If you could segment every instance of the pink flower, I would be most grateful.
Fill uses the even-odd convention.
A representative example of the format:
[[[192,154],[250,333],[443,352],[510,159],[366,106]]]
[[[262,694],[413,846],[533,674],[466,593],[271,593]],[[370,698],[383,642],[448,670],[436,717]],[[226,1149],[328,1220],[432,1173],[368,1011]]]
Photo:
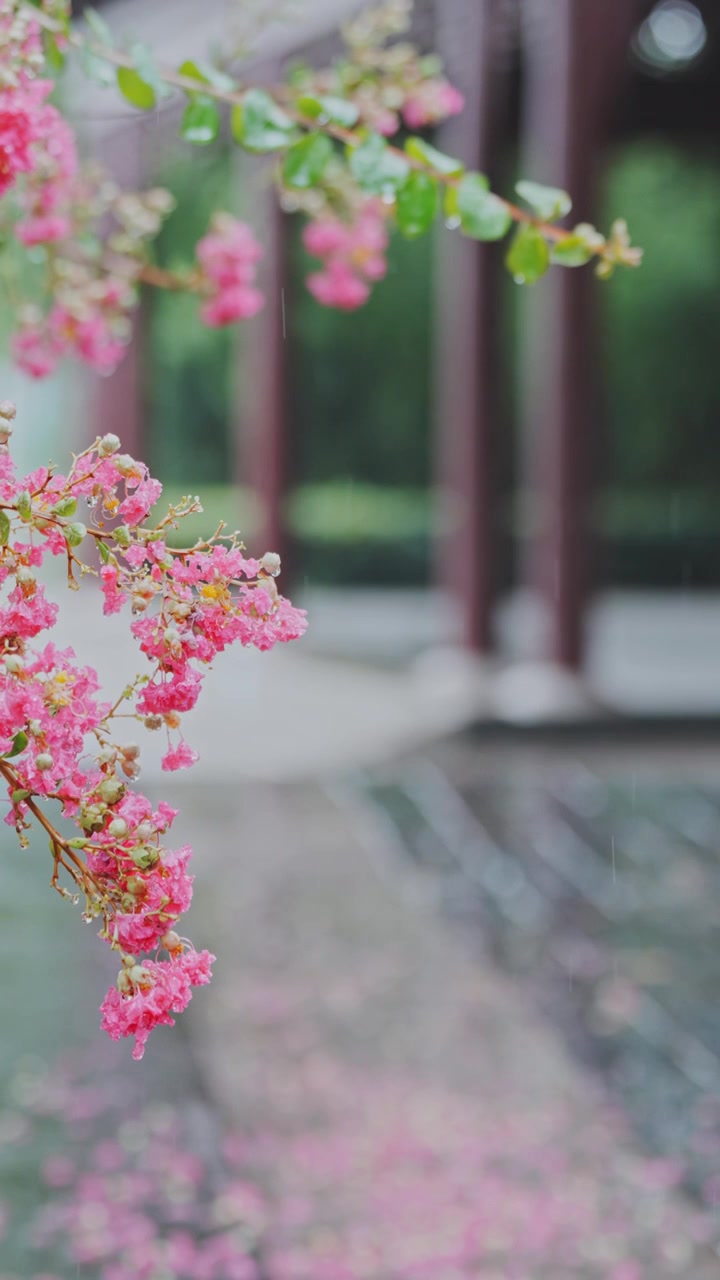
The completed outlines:
[[[361,280],[341,261],[330,264],[325,271],[311,274],[307,279],[307,287],[316,300],[325,306],[348,311],[356,310],[367,302],[370,295],[370,287]]]
[[[383,278],[388,268],[384,255],[388,242],[388,234],[383,206],[375,199],[366,202],[352,223],[347,223],[325,216],[317,222],[308,224],[304,232],[304,243],[309,252],[323,260],[324,269],[309,276],[307,280],[308,289],[321,305],[348,311],[355,310],[366,303],[370,295],[370,284]]]
[[[100,571],[101,585],[104,597],[103,614],[108,615],[118,613],[128,598],[126,594],[118,589],[118,569],[116,565],[108,564],[101,567]]]
[[[306,249],[312,256],[324,258],[347,249],[350,243],[350,229],[338,219],[325,217],[318,220],[307,223],[303,231],[303,242]]]
[[[188,768],[195,764],[199,758],[198,754],[193,750],[189,746],[183,739],[176,747],[168,750],[166,754],[162,757],[161,764],[162,769],[166,771],[176,771],[183,768]]]
[[[53,373],[62,354],[62,348],[41,324],[30,323],[26,325],[11,338],[11,345],[14,359],[18,366],[32,377],[38,379],[44,378]]]
[[[29,217],[16,224],[15,232],[19,240],[27,246],[58,241],[67,238],[71,231],[71,225],[68,217],[55,213],[47,213]]]
[[[137,1061],[143,1057],[146,1042],[152,1030],[159,1025],[174,1025],[173,1013],[180,1013],[186,1008],[192,996],[192,987],[209,983],[211,976],[211,966],[216,958],[206,951],[198,953],[192,949],[169,961],[146,961],[137,977],[134,994],[122,996],[116,987],[109,990],[101,1005],[102,1027],[114,1041],[127,1036],[135,1036],[135,1045],[132,1056]]]
[[[139,483],[133,493],[129,494],[120,505],[118,511],[119,516],[129,525],[134,526],[139,524],[143,521],[162,493],[162,486],[160,482],[151,478],[146,478]]]
[[[223,289],[201,307],[201,317],[204,323],[211,327],[220,327],[244,319],[250,318],[259,312],[264,304],[264,299],[261,293],[254,289],[238,285]]]
[[[209,326],[218,327],[254,316],[263,307],[263,297],[253,286],[257,261],[262,257],[262,249],[249,226],[227,214],[215,214],[210,232],[197,244],[197,258],[202,273],[209,287],[209,297],[201,309],[201,319]]]
[[[444,79],[423,81],[406,100],[401,111],[408,128],[417,129],[437,123],[449,117],[460,113],[464,107],[464,97],[461,92]]]
[[[19,175],[30,171],[33,166],[32,143],[37,139],[36,103],[21,90],[6,90],[0,94],[0,195],[4,194],[14,183]]]

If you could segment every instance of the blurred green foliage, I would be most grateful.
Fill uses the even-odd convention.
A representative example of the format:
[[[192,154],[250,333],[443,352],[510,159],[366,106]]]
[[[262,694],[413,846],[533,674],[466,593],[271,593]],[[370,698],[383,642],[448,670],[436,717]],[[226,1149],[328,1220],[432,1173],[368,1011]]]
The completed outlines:
[[[720,175],[717,152],[647,138],[620,146],[610,160],[605,195],[607,217],[623,212],[646,255],[640,272],[621,272],[599,292],[604,315],[605,402],[610,430],[598,453],[603,457],[602,484],[594,519],[606,548],[605,575],[613,582],[653,585],[720,581],[718,477],[720,473],[720,383],[716,375],[720,335]],[[286,291],[297,490],[290,500],[289,520],[301,543],[301,571],[321,580],[422,582],[429,575],[431,530],[432,240],[394,240],[388,276],[363,310],[347,315],[319,307],[304,288],[304,277],[314,266],[301,247],[299,222],[293,220],[292,274]],[[237,408],[231,410],[231,388],[241,366],[237,333],[210,331],[195,322],[195,301],[167,295],[154,300],[150,332],[152,380],[148,382],[152,466],[176,486],[202,490],[210,519],[228,491],[208,495],[207,485],[225,485],[237,471],[232,438],[242,418],[242,393]],[[193,242],[204,232],[212,206],[236,206],[224,158],[196,154],[168,177],[183,202],[184,216],[171,218],[161,244],[162,260],[171,266],[188,261]],[[240,521],[250,507],[239,501]]]

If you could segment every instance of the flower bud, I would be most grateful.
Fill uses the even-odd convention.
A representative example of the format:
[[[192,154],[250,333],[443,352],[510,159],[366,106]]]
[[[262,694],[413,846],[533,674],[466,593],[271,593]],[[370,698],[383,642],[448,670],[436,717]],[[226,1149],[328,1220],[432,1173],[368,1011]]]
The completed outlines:
[[[114,433],[107,433],[100,441],[98,447],[98,454],[102,457],[106,457],[117,452],[121,446],[121,441]]]
[[[279,554],[274,552],[267,552],[261,557],[260,564],[263,572],[274,578],[280,575],[281,569],[281,562]]]
[[[13,429],[9,421],[1,417],[0,418],[0,444],[7,445],[8,442],[13,433]]]
[[[99,765],[112,764],[116,759],[117,754],[114,748],[105,745],[100,751],[97,758]]]
[[[81,522],[76,522],[70,524],[65,527],[64,532],[67,543],[71,547],[75,547],[80,545],[87,534],[87,528],[85,524]]]
[[[157,730],[161,728],[163,723],[162,716],[154,714],[145,717],[144,722],[145,727],[149,730]]]
[[[130,532],[127,525],[119,525],[113,532],[114,539],[118,546],[125,547],[129,546],[130,542]]]
[[[8,672],[12,674],[20,674],[24,669],[24,664],[21,658],[15,654],[6,654],[4,658],[5,667]]]
[[[140,846],[131,851],[130,855],[133,862],[140,870],[148,870],[155,866],[159,860],[160,854],[154,849]]]
[[[16,416],[16,405],[11,401],[5,400],[0,403],[0,417],[11,422]]]
[[[119,753],[128,760],[134,760],[140,755],[140,747],[135,743],[131,743],[126,745],[120,746],[118,748]]]
[[[120,474],[127,478],[140,472],[140,465],[130,455],[122,454],[115,457],[115,465]]]
[[[174,930],[169,930],[160,939],[161,944],[170,952],[178,951],[182,949],[182,943],[178,934]]]
[[[164,721],[168,728],[175,729],[179,728],[181,724],[181,719],[180,714],[174,711],[171,711],[164,714]]]
[[[16,572],[16,578],[18,583],[24,587],[34,585],[36,582],[36,578],[32,571],[28,566],[20,565]]]
[[[42,772],[50,770],[53,766],[53,758],[51,754],[47,752],[42,752],[35,759],[35,766],[38,771]]]
[[[151,973],[141,965],[136,964],[127,971],[128,976],[135,987],[147,989],[153,985],[153,981]]]
[[[116,803],[126,791],[125,785],[119,779],[112,777],[104,780],[98,787],[98,793],[105,804],[111,805]]]
[[[121,839],[125,837],[128,832],[128,828],[127,824],[123,818],[118,817],[112,820],[107,829],[109,834],[114,838]]]
[[[31,519],[32,513],[32,504],[30,492],[26,490],[18,494],[16,500],[16,507],[18,514],[23,521],[27,522]]]
[[[131,996],[134,991],[133,984],[129,972],[125,969],[120,969],[116,982],[117,988],[120,994],[124,996]]]
[[[155,829],[151,823],[143,820],[138,826],[136,830],[137,837],[141,842],[145,842],[151,839],[155,833]]]

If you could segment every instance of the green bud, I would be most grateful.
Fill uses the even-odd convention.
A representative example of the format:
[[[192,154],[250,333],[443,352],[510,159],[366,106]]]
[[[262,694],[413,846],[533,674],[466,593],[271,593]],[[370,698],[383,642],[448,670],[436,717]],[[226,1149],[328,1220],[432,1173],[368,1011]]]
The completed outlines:
[[[112,777],[104,780],[98,787],[98,793],[105,804],[111,805],[116,803],[124,794],[126,790],[126,786],[119,779]]]
[[[79,546],[87,534],[87,527],[81,522],[77,522],[66,526],[64,530],[65,537],[69,546],[74,547]]]
[[[77,507],[77,499],[72,495],[67,495],[59,500],[52,508],[53,515],[61,517],[69,517],[75,514]]]
[[[17,496],[16,503],[16,507],[19,515],[23,521],[28,522],[32,516],[32,505],[31,496],[28,491],[23,491]]]
[[[133,850],[130,855],[133,862],[140,870],[148,870],[155,866],[159,860],[159,854],[156,849],[140,846]]]
[[[125,525],[119,525],[113,532],[113,537],[118,546],[125,547],[129,546],[131,540],[129,528]]]

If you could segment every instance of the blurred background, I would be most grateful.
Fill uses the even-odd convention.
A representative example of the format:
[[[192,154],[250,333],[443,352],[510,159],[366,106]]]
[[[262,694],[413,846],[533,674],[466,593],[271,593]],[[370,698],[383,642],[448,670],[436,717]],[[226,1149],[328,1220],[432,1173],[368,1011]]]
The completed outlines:
[[[181,805],[180,833],[197,847],[198,889],[191,933],[220,956],[215,984],[137,1069],[124,1046],[77,1056],[110,973],[74,917],[23,878],[8,837],[0,953],[18,974],[3,994],[5,1110],[0,1117],[0,1190],[8,1213],[0,1276],[310,1280],[397,1277],[649,1280],[720,1275],[720,1015],[720,862],[720,558],[720,388],[716,374],[720,329],[720,11],[709,0],[417,0],[414,38],[440,53],[468,105],[433,141],[509,191],[520,174],[569,189],[577,222],[627,219],[644,266],[601,284],[587,271],[554,271],[530,291],[520,290],[502,269],[502,247],[470,244],[440,226],[434,239],[392,243],[389,274],[360,313],[323,310],[306,291],[300,220],[276,211],[269,173],[225,145],[187,154],[172,107],[138,120],[100,90],[73,92],[84,144],[127,181],[168,185],[179,201],[160,242],[162,265],[186,264],[215,207],[239,210],[263,239],[267,307],[258,319],[227,333],[200,326],[192,297],[148,297],[128,359],[106,381],[69,376],[36,388],[6,365],[3,392],[18,401],[17,453],[28,468],[111,429],[162,478],[168,498],[200,492],[199,534],[227,518],[254,551],[281,550],[284,591],[310,611],[309,635],[285,653],[224,655],[186,729],[201,763],[169,788],[150,749],[142,784]],[[222,36],[225,0],[107,0],[102,9],[116,29],[148,41],[168,63]],[[262,34],[249,78],[273,80],[289,61],[332,58],[351,0],[300,0]],[[122,1251],[136,1227],[115,1224],[113,1158],[127,1174],[131,1210],[203,1241],[228,1236],[212,1257],[168,1247],[153,1271]],[[134,668],[132,646],[101,622],[92,588],[77,601],[61,635],[82,654],[91,637],[103,677]],[[43,939],[19,965],[30,917]],[[168,1167],[184,1174],[168,1200]]]

